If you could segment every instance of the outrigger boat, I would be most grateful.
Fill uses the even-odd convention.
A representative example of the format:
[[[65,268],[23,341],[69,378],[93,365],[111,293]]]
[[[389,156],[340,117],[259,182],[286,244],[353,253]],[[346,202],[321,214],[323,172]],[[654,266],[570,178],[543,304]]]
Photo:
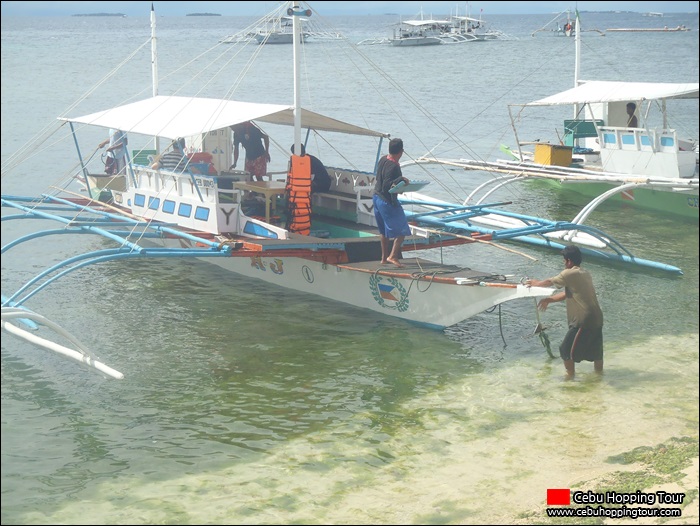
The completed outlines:
[[[2,222],[36,219],[57,226],[23,235],[3,245],[3,262],[19,245],[51,236],[94,235],[110,244],[52,263],[13,292],[2,295],[2,326],[5,331],[94,366],[99,362],[71,337],[77,349],[72,355],[46,339],[39,340],[15,325],[58,327],[27,307],[27,302],[63,276],[97,263],[154,258],[172,258],[205,261],[237,274],[304,293],[320,296],[440,330],[508,301],[551,295],[553,288],[527,287],[518,279],[498,271],[482,270],[429,259],[436,249],[493,240],[491,233],[465,235],[472,217],[491,214],[498,205],[479,209],[443,204],[416,191],[426,184],[417,180],[402,190],[413,234],[404,241],[402,267],[381,263],[380,241],[373,213],[371,191],[374,185],[374,166],[367,171],[329,166],[333,184],[329,191],[311,194],[309,158],[292,155],[283,180],[251,181],[245,172],[230,172],[231,126],[244,122],[287,129],[285,142],[301,152],[302,135],[330,133],[376,141],[375,166],[387,134],[307,110],[300,105],[299,77],[294,75],[294,104],[263,104],[224,99],[160,95],[81,116],[60,118],[70,126],[80,161],[80,173],[87,197],[62,188],[37,196],[2,195],[2,208],[15,210],[2,216]],[[185,137],[191,157],[211,159],[216,171],[190,170],[180,173],[153,169],[144,149],[131,152],[126,172],[117,183],[95,189],[77,135],[84,127],[115,128],[128,132],[131,141],[136,136],[173,140]],[[288,6],[295,32],[301,32],[301,17],[310,18],[311,12],[292,3]],[[618,260],[659,265],[634,258],[615,245]],[[293,39],[294,73],[298,72],[300,39]],[[569,224],[541,225],[541,233],[569,229]],[[265,204],[250,207],[245,197],[257,194]],[[591,237],[609,240],[603,233],[588,228]],[[277,201],[287,201],[284,213],[276,210]],[[662,265],[661,269],[680,274],[680,269]],[[154,37],[156,16],[152,8],[151,23]],[[527,231],[536,236],[535,227]]]
[[[615,200],[637,207],[698,221],[698,139],[682,137],[677,130],[669,127],[667,104],[672,101],[698,99],[699,87],[698,82],[668,83],[594,81],[579,81],[580,47],[580,32],[576,32],[575,87],[553,95],[527,103],[509,105],[509,112],[518,148],[500,147],[509,159],[490,161],[468,159],[446,160],[450,165],[502,175],[491,183],[499,186],[526,179],[537,179],[591,197],[592,201],[580,213],[585,218],[604,201]],[[564,121],[564,136],[555,142],[522,142],[516,123],[526,109],[571,105],[574,109],[574,117]],[[636,128],[629,127],[626,107],[629,102],[636,103],[640,125]],[[577,11],[576,27],[581,27]],[[523,147],[534,147],[534,152]]]
[[[220,40],[221,43],[234,44],[246,43],[271,44],[293,44],[293,18],[286,13],[286,3],[282,1],[276,9],[235,34],[226,36]],[[303,19],[303,30],[299,37],[303,43],[328,41],[341,39],[342,35],[338,32],[325,29],[313,19]]]
[[[422,11],[417,18],[400,21],[394,25],[391,36],[387,38],[377,38],[361,40],[357,45],[370,44],[391,44],[392,46],[409,47],[446,44],[456,44],[492,40],[504,40],[509,38],[502,32],[497,30],[488,29],[484,20],[466,15],[455,14],[443,19],[425,18]]]

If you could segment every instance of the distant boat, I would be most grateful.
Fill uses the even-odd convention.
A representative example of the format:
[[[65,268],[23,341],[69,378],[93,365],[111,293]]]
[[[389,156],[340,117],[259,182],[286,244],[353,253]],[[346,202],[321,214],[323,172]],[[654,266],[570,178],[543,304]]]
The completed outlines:
[[[251,41],[255,41],[260,44],[293,44],[293,30],[292,17],[287,15],[280,16],[268,16],[261,20],[256,27],[252,27],[236,34],[225,37],[219,42],[234,44]],[[301,19],[306,25],[305,30],[299,34],[300,42],[332,40],[337,40],[343,38],[340,34],[322,30],[315,24],[308,19],[301,17]]]
[[[575,20],[572,20],[570,10],[566,10],[556,15],[554,19],[550,20],[547,24],[533,32],[531,36],[535,36],[538,32],[546,32],[551,34],[560,35],[568,37],[575,36]],[[557,27],[554,27],[555,23]]]
[[[265,24],[258,29],[255,35],[255,39],[258,43],[262,44],[266,43],[271,44],[292,44],[294,35],[293,31],[292,16],[283,16],[268,19]],[[308,35],[302,32],[299,37],[303,41]]]
[[[392,36],[388,38],[365,39],[357,44],[383,44],[388,43],[394,46],[419,46],[461,43],[478,41],[503,39],[505,35],[499,31],[487,29],[484,21],[480,17],[479,19],[468,16],[453,15],[445,19],[424,18],[422,11],[419,18],[399,21],[395,26]]]
[[[420,20],[408,20],[400,22],[389,41],[393,46],[415,46],[438,45],[443,43],[440,37],[443,28],[450,24],[448,20],[418,19]]]
[[[662,28],[611,28],[605,30],[611,32],[686,32],[691,30],[684,25],[680,25],[673,28],[669,28],[665,26]]]
[[[649,13],[644,13],[643,16],[652,17],[663,17],[664,15],[663,13],[659,12],[647,12]]]
[[[124,18],[128,15],[121,13],[90,13],[86,14],[75,14],[71,16],[78,17],[122,17]]]
[[[222,16],[221,14],[215,13],[190,13],[185,16]]]

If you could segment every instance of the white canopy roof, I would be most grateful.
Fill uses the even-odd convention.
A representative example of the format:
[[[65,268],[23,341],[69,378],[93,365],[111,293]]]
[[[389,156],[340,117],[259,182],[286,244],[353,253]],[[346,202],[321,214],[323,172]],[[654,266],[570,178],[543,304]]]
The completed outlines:
[[[616,102],[625,101],[635,101],[669,99],[698,99],[699,83],[651,83],[604,81],[586,81],[583,85],[525,104],[514,104],[524,106],[542,106]]]
[[[463,20],[475,22],[480,22],[483,20],[474,18],[467,16],[456,15],[452,18],[459,20]]]
[[[399,23],[415,27],[427,26],[436,25],[443,25],[448,24],[451,22],[447,20],[421,19],[423,20],[406,20]]]
[[[127,132],[176,139],[225,128],[229,126],[250,120],[294,126],[293,106],[244,102],[229,100],[172,96],[157,96],[151,98],[83,116],[72,118],[61,117],[60,120],[102,127],[119,129]],[[336,120],[302,108],[301,119],[302,127],[318,130],[378,137],[388,137],[389,135]]]

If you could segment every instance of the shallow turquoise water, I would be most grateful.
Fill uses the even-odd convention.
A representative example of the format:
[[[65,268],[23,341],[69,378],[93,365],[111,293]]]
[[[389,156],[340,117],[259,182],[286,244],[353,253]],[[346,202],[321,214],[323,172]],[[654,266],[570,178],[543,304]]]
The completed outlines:
[[[588,261],[605,315],[606,373],[599,379],[589,364],[580,364],[576,381],[564,383],[562,361],[550,359],[533,331],[536,323],[533,301],[513,302],[438,333],[361,310],[267,286],[192,262],[162,261],[92,267],[58,281],[31,306],[69,328],[107,363],[125,374],[124,381],[107,380],[10,337],[2,339],[2,523],[247,523],[499,523],[543,507],[547,487],[567,487],[616,468],[607,458],[640,446],[653,446],[675,436],[698,436],[698,225],[612,207],[590,219],[643,257],[676,264],[686,272],[679,278]],[[447,58],[421,50],[425,73],[388,49],[367,51],[412,88],[412,94],[455,129],[465,126],[464,139],[484,157],[507,131],[506,102],[544,95],[570,82],[567,62],[553,51],[561,42],[531,39],[524,23],[541,28],[542,21],[502,18],[501,23],[520,39],[457,49]],[[12,26],[3,19],[2,74],[2,161],[85,90],[83,79],[87,63],[96,65],[95,78],[112,66],[102,63],[116,34],[125,52],[146,38],[141,21],[127,20],[127,29],[74,19],[31,20]],[[689,40],[688,58],[661,52],[670,35],[657,35],[642,46],[628,34],[589,43],[600,59],[595,68],[627,61],[623,73],[651,80],[666,69],[679,80],[697,76],[697,37]],[[521,276],[548,277],[560,271],[561,259],[557,254],[510,244],[506,247],[533,256],[537,261],[487,245],[447,248],[439,255],[449,262]],[[362,81],[329,74],[317,104],[377,117],[393,135],[402,135],[414,157],[440,140],[441,132],[424,127],[426,145],[408,137],[422,122],[418,112],[390,119],[382,106],[372,106],[362,91],[344,96],[339,85]],[[37,273],[49,252],[65,259],[78,250],[98,249],[100,241],[49,239],[18,249],[12,259],[3,255],[3,291]],[[207,41],[231,32],[231,20],[215,20],[217,26],[189,27],[204,20],[163,20],[163,62],[192,55],[202,42],[181,43],[184,29]],[[519,208],[571,219],[585,202],[573,195],[526,186],[507,192]],[[30,168],[3,177],[3,192],[40,192],[48,185],[43,152],[28,153]],[[459,172],[449,172],[434,189],[443,198],[466,194],[478,181]],[[564,305],[553,306],[541,317],[555,349],[565,331]],[[101,108],[130,83],[122,73],[111,93],[87,102]],[[379,20],[347,21],[359,41]],[[3,223],[3,236],[16,233],[34,225]],[[685,118],[697,136],[697,104]],[[435,72],[448,69],[457,76],[447,82]],[[552,79],[552,71],[567,71],[566,80]],[[261,97],[276,86],[258,84]],[[73,163],[72,156],[59,152],[57,160]],[[179,55],[167,43],[180,42]],[[32,89],[32,105],[23,96]],[[550,134],[551,121],[540,125]]]

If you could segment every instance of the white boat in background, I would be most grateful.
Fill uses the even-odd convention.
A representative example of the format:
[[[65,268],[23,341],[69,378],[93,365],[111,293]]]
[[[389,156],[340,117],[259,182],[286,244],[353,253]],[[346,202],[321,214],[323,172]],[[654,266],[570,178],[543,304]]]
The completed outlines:
[[[408,47],[432,45],[438,45],[443,43],[441,36],[449,25],[449,20],[429,19],[422,19],[407,20],[401,21],[397,24],[389,41],[392,46]]]
[[[450,17],[450,25],[448,31],[444,32],[444,37],[463,38],[467,41],[475,41],[498,40],[509,39],[502,31],[489,28],[488,25],[481,16],[479,18],[475,18],[469,15],[461,15],[455,14]]]
[[[274,12],[257,21],[252,25],[237,33],[223,38],[220,42],[233,44],[251,42],[255,42],[259,44],[292,44],[294,36],[293,25],[293,17],[285,13],[286,7],[282,3]],[[305,26],[299,37],[301,42],[335,40],[341,39],[342,35],[338,32],[323,29],[311,19],[307,18],[303,21]]]
[[[292,17],[288,16],[283,16],[268,19],[263,26],[257,29],[254,36],[255,40],[260,44],[292,44],[294,35],[293,28]],[[302,42],[308,35],[302,32],[299,36]]]
[[[569,37],[575,36],[576,32],[576,20],[571,18],[570,9],[557,14],[556,16],[540,28],[534,31],[531,35],[533,37],[540,33],[545,34],[555,35]]]
[[[484,20],[466,15],[455,14],[445,18],[425,18],[422,12],[415,19],[401,20],[393,27],[391,36],[387,38],[365,39],[357,44],[384,44],[388,43],[393,46],[408,47],[447,44],[454,44],[479,41],[507,39],[506,35],[500,31],[489,29]]]
[[[467,159],[447,160],[451,165],[505,175],[492,183],[502,185],[525,179],[547,180],[557,187],[563,186],[593,199],[572,222],[582,222],[599,204],[612,199],[629,205],[698,221],[698,137],[685,137],[669,124],[667,105],[679,100],[698,99],[699,82],[677,83],[615,82],[607,81],[579,81],[580,36],[577,32],[576,49],[575,87],[544,98],[521,104],[509,104],[509,110],[517,148],[501,147],[509,156],[509,160],[481,161]],[[564,121],[564,136],[553,142],[527,140],[519,135],[516,121],[521,120],[526,109],[568,106],[573,108],[572,118]],[[626,108],[629,102],[636,103],[640,127],[630,128]],[[578,18],[575,26],[581,27]],[[524,146],[535,150],[524,150]]]
[[[666,26],[659,28],[609,28],[605,30],[608,32],[620,32],[624,33],[637,32],[645,33],[652,32],[687,32],[691,29],[683,25],[678,25],[680,26],[670,28]]]

